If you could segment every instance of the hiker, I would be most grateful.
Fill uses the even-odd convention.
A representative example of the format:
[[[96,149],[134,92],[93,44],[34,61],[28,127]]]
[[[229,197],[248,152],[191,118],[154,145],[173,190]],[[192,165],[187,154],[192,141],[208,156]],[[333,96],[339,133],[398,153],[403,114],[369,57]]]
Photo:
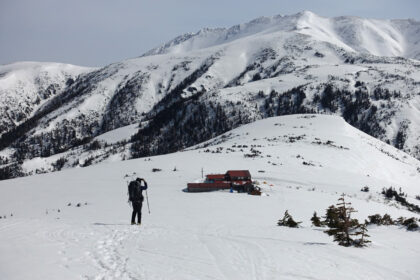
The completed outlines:
[[[147,182],[142,178],[138,178],[135,180],[130,182],[128,187],[129,201],[131,201],[133,209],[131,223],[132,225],[135,224],[135,218],[137,214],[137,221],[139,226],[141,223],[141,215],[142,203],[144,199],[142,192],[142,191],[147,189]],[[142,181],[144,182],[144,186],[143,187],[141,183]]]

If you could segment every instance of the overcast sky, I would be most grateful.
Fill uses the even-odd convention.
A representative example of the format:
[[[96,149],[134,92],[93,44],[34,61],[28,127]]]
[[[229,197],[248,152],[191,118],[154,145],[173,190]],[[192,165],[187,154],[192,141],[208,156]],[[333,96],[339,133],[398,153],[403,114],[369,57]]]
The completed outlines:
[[[110,63],[137,56],[183,33],[196,31],[204,27],[227,27],[249,21],[260,16],[266,16],[292,14],[305,10],[309,10],[321,16],[334,16],[349,15],[372,18],[412,18],[420,21],[420,0],[286,0],[206,0],[156,0],[152,1],[138,0],[0,0],[0,65],[23,60],[61,62],[87,66],[103,66]]]

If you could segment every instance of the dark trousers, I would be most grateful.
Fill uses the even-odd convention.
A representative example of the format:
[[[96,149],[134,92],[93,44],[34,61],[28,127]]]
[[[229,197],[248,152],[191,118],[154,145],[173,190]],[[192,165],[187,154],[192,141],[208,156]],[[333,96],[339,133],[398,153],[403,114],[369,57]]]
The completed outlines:
[[[135,218],[137,214],[137,219],[138,223],[141,223],[141,217],[142,201],[133,201],[132,204],[133,209],[131,223],[135,223]]]

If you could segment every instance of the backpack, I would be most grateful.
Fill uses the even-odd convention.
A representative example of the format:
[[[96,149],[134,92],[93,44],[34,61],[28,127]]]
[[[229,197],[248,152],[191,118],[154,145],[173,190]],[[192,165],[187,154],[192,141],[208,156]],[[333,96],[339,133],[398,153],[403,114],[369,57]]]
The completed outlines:
[[[140,183],[136,181],[131,181],[128,186],[128,190],[129,200],[132,201],[143,201],[144,198],[143,197]]]

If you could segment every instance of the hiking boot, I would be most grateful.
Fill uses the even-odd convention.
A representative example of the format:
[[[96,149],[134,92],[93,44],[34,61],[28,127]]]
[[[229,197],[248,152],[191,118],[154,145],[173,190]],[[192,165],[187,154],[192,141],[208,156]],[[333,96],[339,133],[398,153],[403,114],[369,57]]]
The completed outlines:
[[[137,225],[141,226],[141,223],[137,223]]]
[[[131,222],[131,225],[135,225],[135,223],[133,222]]]

